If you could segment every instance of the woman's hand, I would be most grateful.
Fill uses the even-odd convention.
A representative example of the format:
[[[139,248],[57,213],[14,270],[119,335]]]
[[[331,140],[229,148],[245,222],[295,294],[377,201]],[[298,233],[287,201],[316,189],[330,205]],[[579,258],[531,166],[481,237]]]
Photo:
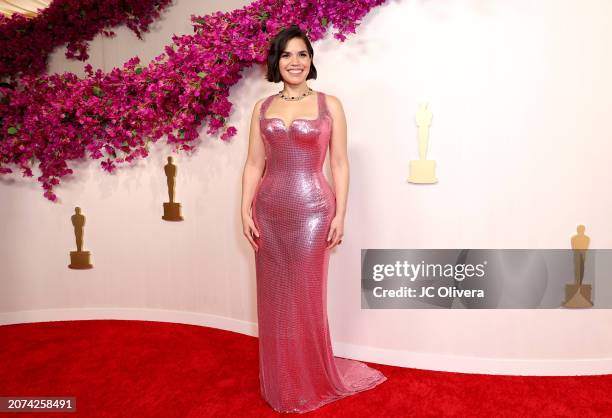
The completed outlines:
[[[253,248],[257,253],[258,249],[258,245],[255,242],[254,238],[259,236],[259,232],[255,226],[254,222],[250,214],[243,214],[242,218],[243,228],[243,233],[250,243]]]
[[[327,240],[329,243],[326,249],[331,249],[337,245],[341,244],[344,233],[344,218],[340,216],[335,216],[331,222]]]

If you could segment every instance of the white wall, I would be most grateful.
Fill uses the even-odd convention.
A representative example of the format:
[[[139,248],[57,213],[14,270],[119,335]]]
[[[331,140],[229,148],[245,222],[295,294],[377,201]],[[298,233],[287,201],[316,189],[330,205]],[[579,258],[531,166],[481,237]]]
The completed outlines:
[[[309,86],[341,98],[347,115],[351,180],[344,242],[331,256],[329,275],[329,319],[336,354],[384,363],[441,370],[519,374],[595,374],[612,372],[612,336],[608,327],[612,316],[608,310],[360,310],[360,248],[567,248],[578,223],[586,225],[592,248],[611,248],[609,173],[612,94],[612,30],[607,23],[612,7],[608,0],[570,1],[487,0],[409,1],[391,1],[367,15],[357,33],[341,44],[330,36],[314,45],[319,78]],[[253,67],[230,92],[235,107],[229,121],[240,131],[229,143],[202,134],[198,153],[194,157],[174,156],[179,170],[177,193],[186,221],[168,224],[160,219],[166,188],[163,167],[169,150],[159,143],[149,158],[110,176],[95,162],[76,163],[74,178],[56,189],[60,203],[48,203],[36,181],[15,176],[0,181],[0,264],[0,323],[85,318],[151,319],[205,324],[256,335],[256,311],[254,257],[241,232],[240,203],[242,169],[247,149],[249,119],[254,102],[281,89],[263,80],[263,67]],[[249,1],[205,2],[178,0],[142,41],[123,27],[115,39],[95,39],[89,62],[108,71],[138,54],[144,63],[161,53],[173,34],[192,34],[188,15],[209,13],[222,3],[225,11],[246,5]],[[408,160],[417,158],[416,131],[413,120],[419,101],[428,101],[433,118],[429,158],[437,160],[439,183],[430,187],[407,184]],[[85,247],[93,253],[94,270],[74,271],[66,267],[74,242],[70,218],[76,205],[87,215]],[[59,50],[53,55],[51,71],[82,71],[83,63],[66,62]]]

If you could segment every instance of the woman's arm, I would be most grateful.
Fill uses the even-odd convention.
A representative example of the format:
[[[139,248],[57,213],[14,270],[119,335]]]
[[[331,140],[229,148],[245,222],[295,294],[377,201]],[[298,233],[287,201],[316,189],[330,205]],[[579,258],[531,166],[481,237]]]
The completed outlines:
[[[263,98],[255,104],[252,114],[250,127],[248,153],[244,167],[242,181],[242,190],[241,213],[243,224],[243,233],[257,252],[258,247],[253,238],[253,234],[259,237],[259,232],[256,228],[252,219],[251,207],[255,192],[265,167],[265,148],[260,134],[259,119],[259,115]]]
[[[344,232],[344,223],[349,185],[349,165],[347,153],[347,126],[344,111],[341,103],[339,99],[331,95],[327,95],[327,105],[333,119],[330,146],[330,164],[334,183],[336,199],[336,215],[330,227],[328,238],[329,243],[328,248],[334,247],[342,239]]]

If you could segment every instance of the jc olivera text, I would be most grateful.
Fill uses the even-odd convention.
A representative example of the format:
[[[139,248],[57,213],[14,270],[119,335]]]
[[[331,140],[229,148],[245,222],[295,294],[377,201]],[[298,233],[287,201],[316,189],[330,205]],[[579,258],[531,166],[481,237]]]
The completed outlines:
[[[419,289],[416,288],[402,287],[398,289],[384,289],[381,287],[375,287],[373,290],[373,295],[378,298],[432,298],[436,297],[451,298],[469,297],[474,298],[485,298],[484,289],[458,289],[452,286],[444,287],[429,287],[422,287]]]

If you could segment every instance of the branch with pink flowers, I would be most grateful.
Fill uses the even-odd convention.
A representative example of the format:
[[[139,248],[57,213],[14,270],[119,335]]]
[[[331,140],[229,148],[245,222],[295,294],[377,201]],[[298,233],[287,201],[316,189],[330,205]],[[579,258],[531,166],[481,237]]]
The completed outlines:
[[[87,78],[82,79],[71,73],[21,77],[18,87],[0,86],[0,174],[12,173],[9,163],[18,166],[24,176],[33,177],[32,169],[36,160],[41,173],[38,179],[45,191],[44,196],[53,202],[57,197],[53,190],[63,176],[74,174],[68,163],[82,158],[102,159],[101,167],[111,173],[119,166],[147,156],[150,143],[164,136],[175,151],[192,151],[200,124],[208,125],[207,134],[214,135],[222,131],[221,140],[227,140],[237,133],[236,127],[226,125],[232,106],[228,99],[230,87],[242,77],[241,71],[255,63],[264,63],[269,41],[282,27],[297,23],[313,41],[320,40],[331,27],[335,28],[334,38],[344,42],[347,34],[354,33],[361,20],[373,7],[382,4],[385,0],[323,0],[315,2],[304,0],[257,0],[249,5],[226,13],[218,12],[203,16],[191,16],[194,35],[172,36],[173,43],[165,47],[165,52],[143,67],[138,57],[131,58],[121,69],[117,68],[106,74],[86,65]]]
[[[160,16],[160,11],[168,7],[172,0],[91,0],[87,1],[77,0],[54,0],[34,18],[29,19],[18,13],[13,14],[9,17],[0,14],[0,79],[11,81],[17,79],[23,75],[37,75],[46,72],[48,57],[55,48],[66,44],[67,50],[65,54],[67,58],[84,61],[88,59],[88,44],[99,33],[111,38],[116,34],[110,29],[124,24],[142,40],[141,33],[147,31],[150,24]]]

